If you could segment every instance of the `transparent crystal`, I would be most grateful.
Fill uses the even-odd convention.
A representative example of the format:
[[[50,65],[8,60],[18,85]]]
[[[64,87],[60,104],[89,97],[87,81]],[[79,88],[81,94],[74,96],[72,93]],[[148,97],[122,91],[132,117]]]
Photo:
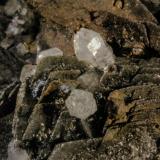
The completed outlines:
[[[97,107],[96,102],[92,93],[90,92],[78,89],[74,89],[71,93],[70,95],[65,102],[66,103],[66,107],[67,107],[71,116],[74,116],[82,120],[84,120],[88,118],[88,117],[92,115],[97,111]]]
[[[46,57],[55,56],[63,56],[63,52],[58,48],[49,48],[51,49],[44,50],[39,53],[38,53],[36,62],[37,64],[40,63],[41,60]]]
[[[104,41],[100,34],[92,30],[87,29],[85,28],[81,28],[74,36],[74,47],[75,53],[78,59],[89,63],[104,70],[106,67],[111,65],[114,64],[115,60],[115,56],[114,56],[112,48],[106,43]]]

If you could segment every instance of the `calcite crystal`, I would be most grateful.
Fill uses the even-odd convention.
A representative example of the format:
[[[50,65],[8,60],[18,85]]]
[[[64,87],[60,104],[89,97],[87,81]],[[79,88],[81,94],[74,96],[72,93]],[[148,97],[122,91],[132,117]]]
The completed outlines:
[[[104,69],[108,66],[114,64],[115,60],[114,61],[114,56],[112,48],[106,43],[105,42],[99,33],[95,32],[95,31],[84,28],[81,28],[74,36],[74,45],[75,53],[78,59],[81,60],[85,61],[89,63],[94,66],[98,66],[99,68]]]
[[[66,102],[66,106],[68,109],[71,116],[74,116],[83,120],[84,120],[95,113],[97,111],[97,107],[96,102],[94,98],[92,93],[90,92],[78,89],[74,89],[71,93],[69,97],[67,98]]]

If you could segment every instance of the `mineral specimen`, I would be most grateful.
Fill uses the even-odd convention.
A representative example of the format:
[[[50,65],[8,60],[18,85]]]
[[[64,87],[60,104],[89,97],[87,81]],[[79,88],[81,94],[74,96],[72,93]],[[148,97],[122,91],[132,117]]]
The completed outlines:
[[[6,151],[7,145],[11,139],[11,119],[13,119],[13,126],[12,128],[13,140],[9,145],[8,153],[9,155],[8,159],[56,160],[90,160],[104,160],[108,159],[119,160],[132,160],[136,159],[155,160],[160,159],[160,117],[159,113],[160,97],[160,59],[158,58],[160,54],[160,28],[159,24],[160,20],[160,4],[159,0],[80,0],[35,0],[0,0],[0,7],[0,54],[0,127],[0,159],[6,160]],[[70,98],[75,90],[91,93],[96,105],[95,112],[90,105],[93,101],[87,102],[88,95],[76,95],[76,98],[82,98],[81,104],[87,103],[80,108],[70,110],[65,102]],[[47,49],[56,47],[63,51],[64,56],[48,56],[41,58],[34,71],[35,58],[38,53]],[[14,118],[5,116],[15,109],[15,100],[16,102],[16,108],[14,114]],[[75,37],[79,48],[72,42]],[[74,54],[74,46],[76,46],[76,57]],[[24,66],[20,76],[20,71],[23,64]],[[79,106],[76,99],[76,104],[73,108]],[[74,57],[69,57],[65,55],[71,55]],[[73,116],[71,111],[75,111]],[[113,59],[116,54],[116,60]],[[85,31],[86,35],[82,35]]]

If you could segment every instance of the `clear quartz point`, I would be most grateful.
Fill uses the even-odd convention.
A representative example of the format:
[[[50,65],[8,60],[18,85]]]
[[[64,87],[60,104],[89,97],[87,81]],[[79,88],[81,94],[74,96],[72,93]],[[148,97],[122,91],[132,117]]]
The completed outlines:
[[[96,67],[98,67],[103,70],[109,66],[114,64],[115,62],[115,57],[113,53],[113,51],[110,45],[106,43],[105,42],[99,33],[95,32],[95,31],[84,28],[81,28],[74,36],[74,47],[75,53],[78,59],[80,60],[85,61]]]

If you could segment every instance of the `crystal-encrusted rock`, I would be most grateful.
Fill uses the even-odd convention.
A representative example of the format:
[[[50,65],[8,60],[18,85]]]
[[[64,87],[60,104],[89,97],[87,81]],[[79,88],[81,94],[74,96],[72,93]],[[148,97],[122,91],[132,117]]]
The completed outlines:
[[[43,58],[53,56],[63,56],[63,52],[58,48],[49,48],[51,49],[44,50],[39,53],[37,57],[36,63],[38,64]]]
[[[68,109],[71,116],[74,116],[83,120],[87,119],[88,117],[92,115],[97,111],[97,107],[96,102],[94,98],[92,93],[90,92],[78,89],[74,89],[71,93],[69,97],[67,98],[66,102],[66,106]]]
[[[78,59],[84,61],[85,61],[93,65],[93,66],[97,66],[102,69],[104,69],[108,66],[114,64],[115,61],[113,51],[111,47],[106,43],[105,42],[99,33],[95,32],[95,31],[84,28],[81,28],[74,36],[74,45],[75,53]]]

